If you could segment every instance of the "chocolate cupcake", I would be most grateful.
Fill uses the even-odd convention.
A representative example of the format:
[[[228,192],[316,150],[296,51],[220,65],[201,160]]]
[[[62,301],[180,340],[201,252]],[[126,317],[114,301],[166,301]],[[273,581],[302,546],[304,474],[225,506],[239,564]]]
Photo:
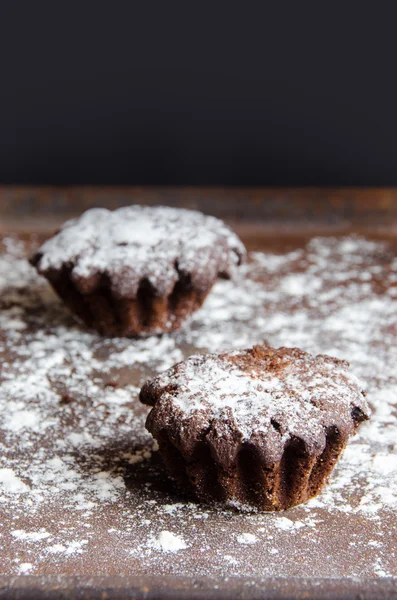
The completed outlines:
[[[256,345],[253,349],[218,355],[212,354],[193,356],[146,383],[140,392],[140,401],[153,407],[148,416],[146,426],[157,441],[164,460],[172,476],[187,490],[193,493],[200,501],[221,503],[241,508],[267,511],[282,510],[306,501],[319,493],[331,472],[348,440],[361,422],[369,418],[369,410],[361,384],[349,371],[347,362],[323,355],[313,356],[297,348],[274,348]]]
[[[148,207],[135,205],[112,211],[98,208],[89,210],[80,217],[66,222],[54,236],[45,242],[31,259],[38,272],[46,277],[70,309],[88,326],[106,335],[117,336],[148,335],[176,330],[202,303],[218,277],[230,278],[245,257],[245,248],[236,235],[220,220],[196,211],[163,207]]]

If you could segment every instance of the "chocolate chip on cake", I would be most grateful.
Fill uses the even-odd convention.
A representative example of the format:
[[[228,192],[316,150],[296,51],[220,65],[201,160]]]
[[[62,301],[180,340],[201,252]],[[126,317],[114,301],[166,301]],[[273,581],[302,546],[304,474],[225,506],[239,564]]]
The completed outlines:
[[[150,207],[134,205],[113,211],[98,208],[89,210],[80,217],[66,222],[54,236],[45,242],[31,259],[40,274],[45,276],[70,309],[89,326],[106,335],[129,336],[153,334],[176,330],[202,303],[218,277],[230,278],[245,258],[245,248],[236,235],[220,220],[196,211],[163,207]]]
[[[319,493],[331,472],[348,440],[361,422],[369,418],[369,411],[362,385],[349,371],[349,364],[345,361],[323,355],[313,356],[297,348],[273,348],[263,345],[219,355],[213,354],[193,356],[146,383],[140,392],[140,401],[153,407],[148,416],[146,426],[157,441],[164,460],[171,474],[187,490],[194,493],[199,500],[267,511],[282,510],[306,501]]]

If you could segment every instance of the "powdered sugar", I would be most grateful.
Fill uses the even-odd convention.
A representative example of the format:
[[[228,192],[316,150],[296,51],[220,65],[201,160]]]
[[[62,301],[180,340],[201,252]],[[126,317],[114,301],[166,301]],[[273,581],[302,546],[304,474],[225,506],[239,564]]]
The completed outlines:
[[[321,356],[314,357],[298,350],[286,350],[270,351],[269,364],[264,361],[265,352],[257,367],[243,368],[239,361],[248,359],[252,363],[252,354],[243,350],[224,355],[211,354],[191,357],[186,361],[155,378],[150,385],[155,387],[159,398],[153,410],[157,416],[164,411],[166,421],[169,417],[169,402],[175,406],[181,429],[189,429],[189,419],[203,413],[202,430],[209,430],[209,424],[215,420],[232,419],[236,431],[240,432],[243,440],[249,440],[254,433],[272,430],[272,420],[277,421],[279,432],[272,445],[277,445],[278,461],[281,457],[285,443],[292,435],[306,441],[308,447],[314,446],[319,454],[325,448],[325,427],[336,426],[341,432],[353,434],[354,422],[350,412],[357,407],[366,415],[369,411],[362,394],[363,386],[348,370],[346,363],[332,358]]]
[[[12,469],[8,468],[0,468],[0,492],[7,494],[19,494],[27,492],[29,489],[27,485],[23,481],[17,477]]]
[[[1,538],[0,561],[3,572],[16,574],[63,573],[146,573],[220,577],[253,575],[268,576],[374,577],[397,573],[395,542],[397,497],[397,474],[394,466],[397,454],[397,345],[394,255],[388,244],[365,239],[314,239],[305,247],[285,254],[255,253],[236,281],[220,281],[189,325],[181,333],[142,340],[107,339],[87,332],[75,323],[44,281],[23,258],[30,250],[16,240],[7,240],[7,253],[0,257],[0,421],[0,508]],[[214,352],[247,347],[266,340],[273,346],[297,346],[314,354],[323,353],[350,360],[352,373],[365,381],[373,414],[347,448],[324,492],[317,498],[284,514],[243,514],[195,504],[178,493],[167,478],[152,441],[144,427],[147,410],[138,403],[138,391],[146,379],[197,352]],[[187,547],[170,553],[152,545],[166,531],[183,540]],[[238,543],[236,535],[255,536],[255,543]],[[33,540],[22,536],[49,533],[47,538]]]
[[[32,570],[33,566],[33,564],[31,563],[21,563],[18,567],[18,572],[23,575],[26,574],[27,574]]]
[[[20,540],[31,542],[37,542],[47,538],[51,537],[51,534],[43,529],[38,530],[40,531],[28,532],[21,530],[14,530],[10,532],[13,537]]]
[[[199,288],[205,289],[222,273],[233,274],[236,266],[245,254],[244,247],[237,237],[222,221],[195,211],[165,207],[148,207],[135,205],[112,211],[97,208],[86,211],[80,218],[66,222],[57,235],[43,244],[38,255],[38,268],[43,274],[52,269],[60,269],[65,265],[72,265],[72,277],[78,288],[87,286],[86,278],[104,274],[108,276],[113,290],[122,296],[135,297],[141,280],[146,278],[161,297],[170,293],[179,277],[179,272],[191,274],[192,283]]]
[[[237,536],[237,541],[241,544],[245,544],[243,545],[249,544],[253,544],[257,542],[257,538],[254,534],[244,532],[238,535]]]
[[[187,548],[187,545],[181,536],[176,535],[173,533],[165,530],[160,532],[158,536],[149,542],[149,546],[157,550],[160,550],[167,553],[173,553]]]

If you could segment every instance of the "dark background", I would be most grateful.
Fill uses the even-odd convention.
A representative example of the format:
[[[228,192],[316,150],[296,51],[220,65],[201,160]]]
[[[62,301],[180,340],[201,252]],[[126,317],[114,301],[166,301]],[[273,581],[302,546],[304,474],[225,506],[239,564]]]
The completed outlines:
[[[156,2],[28,2],[0,0],[0,183],[41,184],[104,184],[301,185],[397,185],[397,149],[396,22],[393,10],[384,10],[388,3],[355,4],[356,9],[336,8],[336,3],[259,3],[219,4]]]

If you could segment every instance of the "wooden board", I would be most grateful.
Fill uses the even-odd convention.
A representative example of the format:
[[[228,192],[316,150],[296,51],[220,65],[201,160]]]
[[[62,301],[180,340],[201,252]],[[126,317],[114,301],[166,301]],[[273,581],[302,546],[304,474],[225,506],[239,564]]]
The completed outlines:
[[[182,332],[147,342],[103,339],[82,329],[70,316],[45,283],[24,267],[24,256],[44,238],[30,232],[49,229],[82,206],[81,191],[29,191],[35,199],[30,212],[7,200],[27,197],[27,190],[2,190],[0,207],[3,211],[2,229],[21,232],[4,246],[9,263],[0,258],[0,322],[1,384],[13,373],[24,385],[10,394],[0,420],[1,468],[10,469],[2,479],[15,488],[0,496],[0,592],[9,597],[57,597],[61,590],[69,597],[125,597],[129,592],[135,597],[246,598],[280,598],[307,594],[327,598],[383,595],[397,598],[397,520],[393,494],[397,492],[394,462],[397,449],[396,403],[389,396],[397,393],[396,358],[397,336],[394,262],[397,252],[393,201],[380,210],[373,203],[374,226],[364,224],[355,209],[347,226],[329,228],[328,212],[311,219],[307,209],[316,192],[278,191],[295,204],[300,227],[293,229],[290,215],[264,223],[261,208],[255,224],[251,191],[210,192],[216,200],[210,212],[236,219],[226,208],[230,198],[246,199],[250,207],[248,217],[241,215],[237,227],[249,249],[257,251],[239,283],[219,283],[204,308]],[[220,343],[247,345],[265,338],[275,345],[300,345],[307,350],[334,353],[351,360],[354,371],[366,380],[375,417],[353,442],[320,499],[282,514],[241,514],[199,505],[184,496],[170,481],[144,427],[145,410],[137,401],[137,391],[148,376],[192,352],[212,351]],[[143,196],[165,204],[171,196],[150,190],[124,190],[122,202]],[[365,229],[367,238],[310,240],[323,232],[344,234]],[[90,203],[102,204],[112,191],[86,190]],[[161,542],[161,531],[171,532],[180,548],[174,552]],[[45,391],[32,393],[32,384],[39,385],[41,377],[46,379]],[[59,196],[81,198],[76,204],[60,203]],[[368,215],[370,191],[361,195]],[[338,203],[328,194],[328,209]],[[187,190],[186,195],[200,196],[200,191]],[[185,203],[180,189],[177,205]]]

